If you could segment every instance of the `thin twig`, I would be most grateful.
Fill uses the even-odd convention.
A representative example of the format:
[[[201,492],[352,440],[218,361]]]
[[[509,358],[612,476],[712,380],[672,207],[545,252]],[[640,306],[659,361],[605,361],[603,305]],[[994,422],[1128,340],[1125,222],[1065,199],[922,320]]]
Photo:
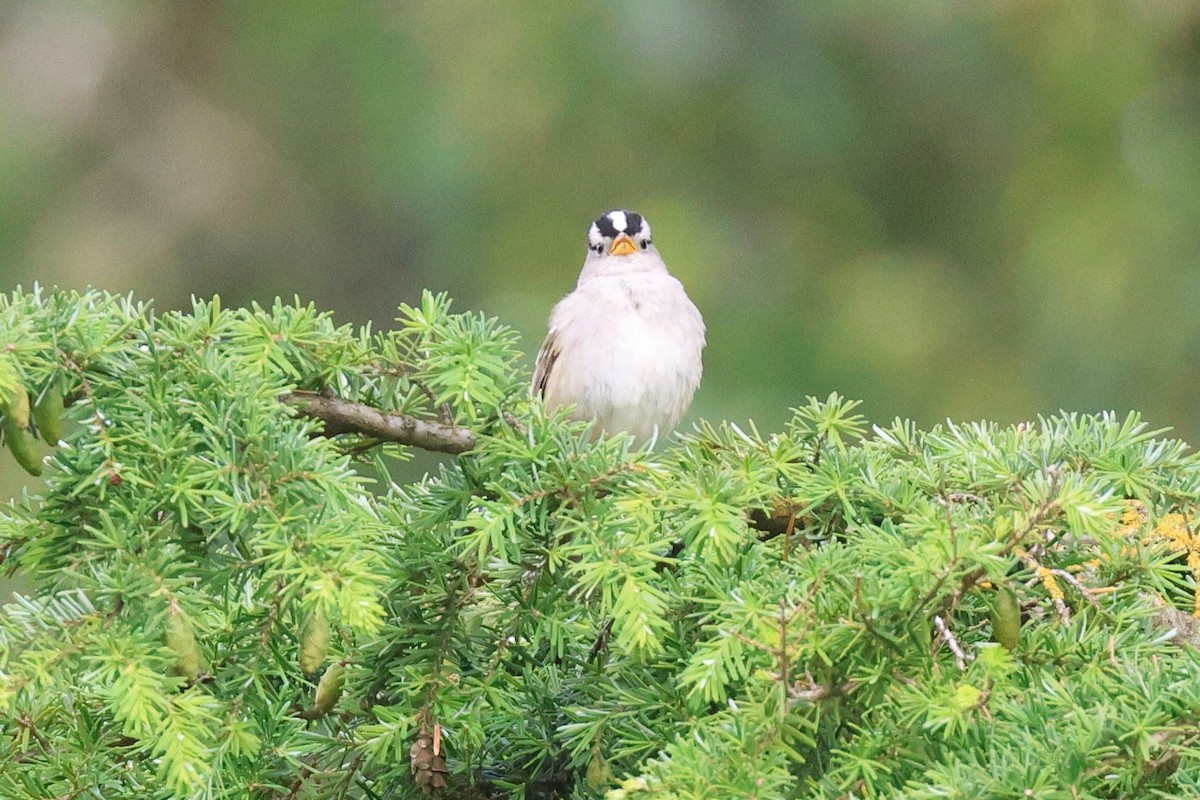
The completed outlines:
[[[784,535],[782,559],[787,562],[790,558],[792,547],[792,538],[795,528],[797,514],[797,510],[793,509],[788,518],[788,523]]]
[[[593,644],[585,661],[585,664],[590,664],[595,661],[602,651],[606,648],[610,638],[614,622],[613,618],[609,617],[602,626]]]
[[[940,615],[934,615],[933,620],[936,628],[941,638],[954,655],[958,666],[960,670],[966,670],[967,662],[973,658],[964,651],[953,633]]]
[[[840,685],[828,686],[815,683],[810,676],[807,684],[800,684],[798,680],[788,688],[787,709],[792,710],[804,704],[813,704],[829,698],[845,696],[850,694],[860,685],[858,681],[851,680]]]
[[[1053,568],[1050,572],[1065,581],[1072,586],[1095,608],[1100,609],[1101,607],[1095,596],[1095,592],[1082,584],[1077,577],[1063,569]]]

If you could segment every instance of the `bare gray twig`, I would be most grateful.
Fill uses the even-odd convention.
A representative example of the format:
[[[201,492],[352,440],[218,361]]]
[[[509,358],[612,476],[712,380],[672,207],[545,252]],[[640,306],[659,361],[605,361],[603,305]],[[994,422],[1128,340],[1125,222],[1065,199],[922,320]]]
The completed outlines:
[[[431,451],[457,454],[472,450],[476,445],[476,438],[473,432],[463,428],[404,415],[386,413],[376,408],[335,397],[330,397],[310,392],[297,392],[280,396],[281,401],[295,408],[302,414],[319,419],[324,423],[324,433],[329,436],[351,432],[363,434],[385,441],[408,445]]]
[[[936,628],[940,636],[955,657],[958,666],[960,670],[965,670],[967,666],[967,662],[973,659],[973,656],[964,651],[953,633],[940,615],[934,615],[933,620]]]

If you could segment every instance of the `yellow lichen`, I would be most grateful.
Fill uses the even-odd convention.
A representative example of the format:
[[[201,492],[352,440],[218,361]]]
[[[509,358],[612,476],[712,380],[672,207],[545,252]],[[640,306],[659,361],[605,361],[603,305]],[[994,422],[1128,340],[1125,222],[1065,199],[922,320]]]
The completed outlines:
[[[1125,509],[1122,514],[1120,526],[1117,531],[1117,535],[1130,538],[1137,534],[1148,518],[1148,513],[1144,505],[1139,500],[1125,500]]]
[[[1200,537],[1194,530],[1195,520],[1178,513],[1172,513],[1163,516],[1145,538],[1148,541],[1158,540],[1164,543],[1167,548],[1173,552],[1184,554],[1195,584],[1193,604],[1194,608],[1193,615],[1200,618]]]
[[[1064,601],[1064,593],[1055,576],[1052,569],[1043,565],[1028,551],[1018,546],[1014,551],[1016,555],[1022,559],[1029,568],[1033,569],[1038,579],[1045,587],[1047,592],[1057,605]]]
[[[1064,594],[1050,568],[1043,566],[1037,566],[1037,574],[1049,594],[1054,600],[1059,601],[1063,600]]]

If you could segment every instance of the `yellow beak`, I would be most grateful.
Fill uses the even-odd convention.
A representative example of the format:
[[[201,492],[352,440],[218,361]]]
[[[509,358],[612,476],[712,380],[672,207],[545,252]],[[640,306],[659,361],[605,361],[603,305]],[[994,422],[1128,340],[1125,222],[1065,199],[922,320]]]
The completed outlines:
[[[614,241],[610,249],[610,255],[627,255],[637,252],[637,246],[629,235],[625,234],[620,234]]]

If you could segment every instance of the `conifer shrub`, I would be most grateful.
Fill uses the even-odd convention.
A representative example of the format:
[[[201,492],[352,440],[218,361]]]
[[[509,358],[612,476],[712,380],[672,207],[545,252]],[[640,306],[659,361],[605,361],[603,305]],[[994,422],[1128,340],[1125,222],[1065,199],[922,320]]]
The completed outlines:
[[[0,563],[33,584],[0,611],[0,798],[629,798],[1132,798],[1200,796],[1200,663],[1196,648],[1200,466],[1187,447],[1129,415],[1065,413],[1014,426],[948,423],[923,431],[905,420],[871,426],[840,396],[801,402],[783,432],[762,434],[751,425],[703,424],[648,453],[622,436],[601,438],[530,401],[515,334],[490,318],[451,314],[446,297],[427,295],[388,331],[355,330],[302,303],[234,309],[198,300],[190,311],[159,313],[126,297],[31,290],[0,299],[0,400],[3,435],[16,463],[43,474],[37,489],[0,509]],[[417,483],[389,478],[412,449],[374,427],[312,413],[323,401],[348,403],[459,452]]]

